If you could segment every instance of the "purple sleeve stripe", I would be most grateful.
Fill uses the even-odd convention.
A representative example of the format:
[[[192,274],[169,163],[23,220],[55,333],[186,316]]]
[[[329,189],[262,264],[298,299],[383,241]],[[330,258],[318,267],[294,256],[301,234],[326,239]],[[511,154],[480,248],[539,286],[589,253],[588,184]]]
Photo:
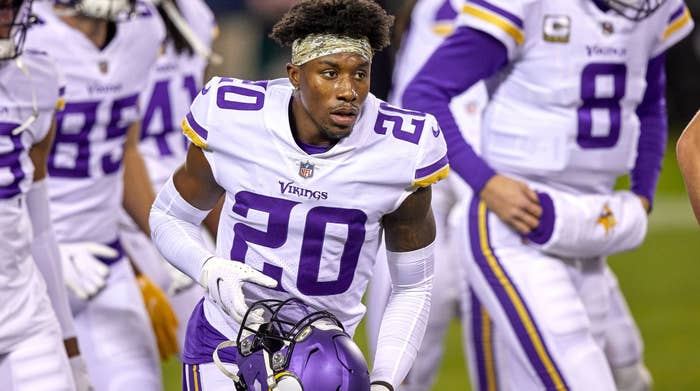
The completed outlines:
[[[483,0],[470,0],[469,2],[480,6],[508,20],[521,29],[524,27],[522,19],[515,15],[511,13],[493,5]]]
[[[415,173],[415,179],[418,179],[430,176],[444,167],[448,164],[448,159],[447,154],[440,159],[434,163],[426,167],[417,169]]]
[[[191,113],[190,111],[186,116],[187,121],[191,128],[198,136],[204,140],[206,140],[208,136],[208,131],[196,122],[194,118]]]
[[[668,22],[669,24],[673,22],[676,19],[683,15],[683,14],[685,10],[685,4],[682,4],[677,10],[672,13],[668,20]]]

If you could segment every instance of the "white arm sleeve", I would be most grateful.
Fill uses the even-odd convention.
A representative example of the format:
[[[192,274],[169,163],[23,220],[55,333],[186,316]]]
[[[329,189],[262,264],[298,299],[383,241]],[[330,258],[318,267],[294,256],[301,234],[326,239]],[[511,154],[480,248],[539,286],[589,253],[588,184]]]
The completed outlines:
[[[178,269],[196,281],[200,281],[200,276],[203,264],[206,260],[214,255],[204,247],[204,243],[199,226],[209,212],[198,209],[187,202],[179,193],[175,187],[172,176],[171,176],[159,193],[151,209],[149,220],[153,242],[165,259]]]
[[[392,284],[392,292],[385,311],[380,328],[375,359],[371,377],[372,382],[386,382],[396,389],[404,379],[413,364],[424,335],[429,314],[434,265],[433,243],[423,248],[409,252],[398,253],[387,251],[387,257]]]
[[[57,316],[64,339],[72,338],[76,336],[73,319],[64,282],[60,254],[51,223],[48,196],[45,179],[33,183],[27,194],[27,205],[34,235],[31,247],[32,255],[46,283],[52,306]]]

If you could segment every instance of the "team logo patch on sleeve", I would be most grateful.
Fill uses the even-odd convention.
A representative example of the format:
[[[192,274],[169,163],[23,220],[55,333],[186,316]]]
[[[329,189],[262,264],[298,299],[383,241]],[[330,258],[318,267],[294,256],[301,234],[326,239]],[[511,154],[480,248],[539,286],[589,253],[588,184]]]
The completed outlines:
[[[597,220],[597,224],[601,225],[605,230],[607,236],[612,228],[617,224],[616,219],[611,209],[607,203],[606,203],[603,208]]]
[[[300,162],[299,175],[304,178],[310,178],[313,176],[314,172],[314,164],[311,163],[307,161],[305,162]]]

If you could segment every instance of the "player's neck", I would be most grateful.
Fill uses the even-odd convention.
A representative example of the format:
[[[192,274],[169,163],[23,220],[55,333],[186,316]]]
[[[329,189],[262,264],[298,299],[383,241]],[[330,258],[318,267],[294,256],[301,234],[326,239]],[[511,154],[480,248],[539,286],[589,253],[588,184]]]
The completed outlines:
[[[332,140],[326,137],[324,133],[319,130],[319,126],[313,119],[307,111],[302,103],[300,98],[295,94],[292,96],[291,109],[289,112],[289,118],[290,126],[296,134],[296,138],[302,143],[313,146],[332,146],[336,144],[338,140]]]
[[[101,49],[105,47],[109,43],[110,35],[110,21],[79,15],[59,15],[61,20],[73,28],[81,32],[97,47]]]

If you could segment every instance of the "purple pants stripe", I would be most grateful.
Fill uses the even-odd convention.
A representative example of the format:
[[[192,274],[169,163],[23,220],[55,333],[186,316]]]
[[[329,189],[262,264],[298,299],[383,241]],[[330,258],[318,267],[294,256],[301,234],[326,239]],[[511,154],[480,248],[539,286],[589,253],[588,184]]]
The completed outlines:
[[[493,346],[493,325],[488,313],[476,296],[474,291],[470,289],[471,293],[472,329],[472,337],[474,344],[479,385],[478,391],[494,391],[498,390],[495,370],[495,358]]]
[[[183,391],[201,391],[201,379],[199,370],[198,365],[183,364],[182,383],[182,387]]]
[[[534,369],[547,390],[568,390],[569,388],[551,355],[532,316],[530,311],[518,290],[494,253],[490,243],[488,225],[488,211],[484,203],[476,197],[471,202],[469,213],[469,238],[471,245],[474,259],[479,269],[504,311],[518,339],[521,346]]]

